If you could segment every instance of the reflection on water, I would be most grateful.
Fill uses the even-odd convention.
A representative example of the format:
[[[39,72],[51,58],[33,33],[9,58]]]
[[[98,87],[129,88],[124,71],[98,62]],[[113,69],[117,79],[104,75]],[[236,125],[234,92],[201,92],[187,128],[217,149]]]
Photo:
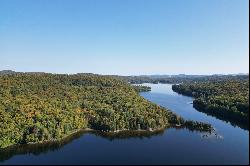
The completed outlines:
[[[198,111],[206,114],[207,115],[208,115],[215,118],[219,120],[221,120],[227,123],[228,123],[234,127],[239,127],[244,130],[249,131],[249,124],[243,124],[237,121],[233,121],[227,120],[229,119],[225,117],[221,115],[222,116],[216,115],[212,114],[214,113],[199,111],[201,110],[196,110]]]
[[[149,132],[130,132],[126,131],[117,133],[105,133],[94,131],[89,132],[83,131],[74,134],[61,141],[44,143],[44,144],[23,145],[10,147],[0,151],[0,164],[110,164],[184,164],[188,165],[195,164],[249,164],[249,131],[243,130],[239,127],[235,127],[230,124],[195,110],[190,102],[192,102],[192,98],[179,95],[173,92],[170,85],[164,84],[149,84],[152,88],[151,92],[144,93],[140,94],[145,98],[163,107],[168,108],[177,114],[188,120],[194,120],[212,124],[216,129],[216,133],[202,133],[195,131],[191,131],[184,128],[170,128],[165,130],[157,131],[153,133]]]
[[[9,159],[13,156],[20,154],[29,154],[40,155],[38,154],[46,153],[52,151],[52,152],[60,149],[61,148],[65,145],[71,142],[75,139],[77,139],[85,135],[85,134],[90,133],[94,135],[99,136],[108,140],[111,141],[118,139],[141,138],[139,139],[148,138],[158,135],[162,135],[166,130],[162,129],[164,130],[157,130],[153,132],[145,131],[126,131],[114,132],[110,132],[90,131],[85,131],[83,130],[75,133],[67,137],[60,141],[54,141],[43,143],[30,144],[20,145],[11,146],[4,149],[0,149],[0,161],[3,161]]]
[[[51,151],[55,151],[61,148],[65,145],[69,143],[73,140],[81,137],[86,132],[82,131],[80,131],[78,132],[73,134],[60,141],[53,141],[44,143],[28,144],[11,146],[4,149],[0,149],[0,161],[3,161],[8,159],[15,155],[22,154],[31,154],[38,155],[42,153],[46,153]]]
[[[110,132],[92,131],[86,131],[82,130],[71,135],[59,141],[53,141],[44,143],[28,144],[11,146],[4,149],[0,150],[0,161],[4,161],[9,159],[14,156],[20,154],[32,154],[36,155],[45,154],[49,152],[57,151],[67,144],[68,144],[74,140],[84,136],[86,134],[91,134],[108,140],[111,141],[122,139],[130,139],[134,138],[143,139],[148,138],[148,139],[154,136],[160,136],[167,132],[168,129],[162,129],[160,130],[156,130],[152,132],[146,131],[130,131]],[[218,138],[216,133],[201,132],[192,130],[188,130],[191,132],[200,133],[202,138]],[[176,130],[180,130],[184,128],[180,127],[179,128],[175,128]]]
[[[177,93],[172,90],[172,84],[152,84],[146,83],[142,85],[149,86],[153,89],[152,90],[153,93],[154,94],[145,92],[141,93],[142,95],[143,96],[147,98],[147,96],[152,97],[152,95],[153,95],[157,96],[154,98],[158,100],[154,101],[159,104],[159,98],[166,98],[163,105],[166,105],[167,108],[171,108],[176,104],[180,104],[184,106],[182,107],[187,107],[187,105],[185,104],[191,104],[189,105],[193,108],[191,110],[205,114],[216,119],[221,120],[229,124],[234,127],[239,127],[244,130],[249,130],[249,124],[245,125],[240,123],[236,121],[231,121],[226,118],[223,116],[215,115],[209,112],[204,112],[197,110],[194,108],[193,107],[193,98],[191,97],[180,94]],[[189,118],[189,115],[185,114],[179,114],[181,115],[185,118]],[[176,110],[175,108],[171,110],[175,112],[179,110]],[[185,100],[184,101],[186,100],[186,103],[185,103],[181,101]],[[194,120],[193,117],[190,119]],[[198,115],[200,114],[198,113],[197,113]],[[167,102],[167,106],[166,104]]]

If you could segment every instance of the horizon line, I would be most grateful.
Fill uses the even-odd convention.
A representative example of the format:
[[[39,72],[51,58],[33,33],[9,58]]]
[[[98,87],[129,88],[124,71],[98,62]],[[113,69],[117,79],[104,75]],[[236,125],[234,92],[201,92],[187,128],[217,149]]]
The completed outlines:
[[[221,73],[205,74],[190,74],[186,73],[172,74],[126,74],[128,75],[120,74],[108,74],[100,73],[88,72],[84,72],[68,73],[62,73],[52,72],[36,71],[19,71],[8,69],[2,69],[4,70],[0,70],[0,72],[9,71],[9,72],[22,73],[38,73],[55,74],[65,74],[69,75],[80,74],[91,74],[104,75],[125,76],[176,76],[180,75],[193,76],[206,76],[223,75],[221,76],[230,75],[249,75],[249,72],[245,72],[231,73]]]

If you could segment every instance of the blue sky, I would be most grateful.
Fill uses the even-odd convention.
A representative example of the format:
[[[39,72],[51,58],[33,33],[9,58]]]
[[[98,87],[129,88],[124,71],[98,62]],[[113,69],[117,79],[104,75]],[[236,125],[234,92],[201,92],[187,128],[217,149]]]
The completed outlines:
[[[0,70],[9,69],[19,71],[40,71],[56,73],[70,73],[89,72],[103,74],[137,75],[144,74],[210,74],[221,73],[225,74],[232,73],[248,73],[249,63],[249,15],[249,0],[0,0]]]

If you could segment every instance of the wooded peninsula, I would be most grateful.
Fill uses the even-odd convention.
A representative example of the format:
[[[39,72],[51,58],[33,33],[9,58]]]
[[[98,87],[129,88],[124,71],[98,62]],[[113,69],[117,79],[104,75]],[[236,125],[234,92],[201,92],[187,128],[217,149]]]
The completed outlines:
[[[43,142],[55,140],[59,140],[79,130],[88,128],[100,131],[107,132],[130,130],[143,130],[152,131],[164,128],[178,125],[192,130],[205,131],[209,131],[213,130],[212,126],[206,123],[191,121],[187,121],[168,110],[160,106],[150,102],[139,95],[139,92],[145,91],[149,91],[150,87],[140,86],[133,86],[121,79],[113,76],[105,76],[93,74],[76,74],[72,75],[62,74],[36,73],[9,73],[0,75],[0,148],[4,148],[13,145]]]

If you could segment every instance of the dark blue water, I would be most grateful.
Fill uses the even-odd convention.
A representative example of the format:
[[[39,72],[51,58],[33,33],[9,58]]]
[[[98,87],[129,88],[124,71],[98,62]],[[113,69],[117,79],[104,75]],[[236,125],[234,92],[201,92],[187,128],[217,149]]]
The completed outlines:
[[[232,126],[232,125],[197,111],[191,106],[192,98],[179,95],[171,90],[171,85],[165,84],[145,84],[153,87],[151,92],[140,93],[142,96],[151,101],[160,105],[168,108],[180,115],[186,119],[196,120],[211,123],[215,128],[220,137],[203,137],[202,133],[194,132],[184,129],[169,129],[151,136],[134,136],[127,138],[122,137],[116,138],[105,137],[95,133],[86,133],[78,134],[76,137],[58,145],[52,145],[21,147],[1,154],[0,159],[0,164],[249,164],[249,132],[240,128]]]

